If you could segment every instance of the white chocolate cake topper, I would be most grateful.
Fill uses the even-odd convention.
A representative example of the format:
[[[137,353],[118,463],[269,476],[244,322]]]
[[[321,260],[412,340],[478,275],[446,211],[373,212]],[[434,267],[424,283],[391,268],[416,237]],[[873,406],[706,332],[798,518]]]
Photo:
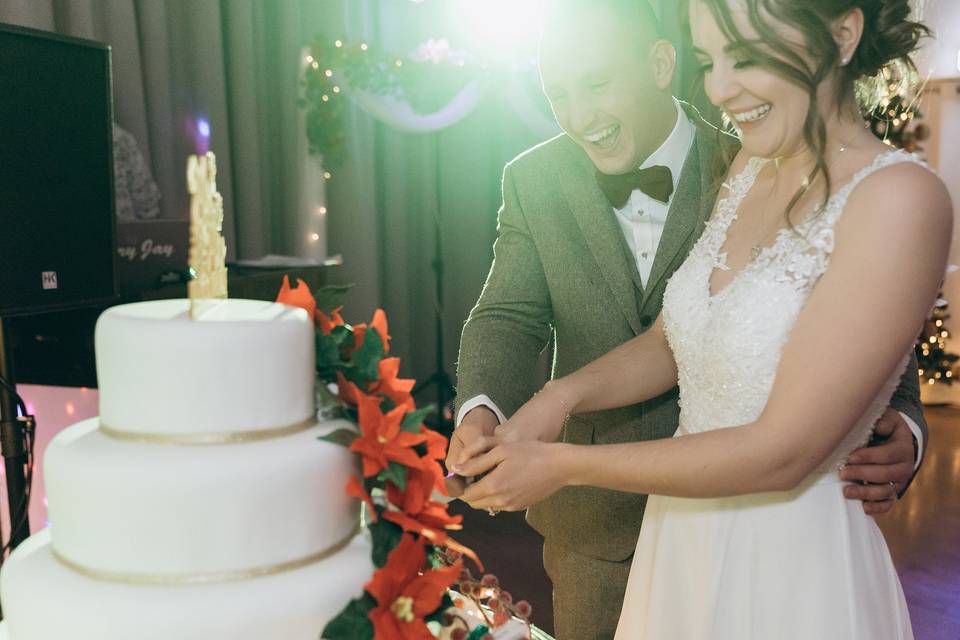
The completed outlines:
[[[192,278],[188,284],[188,296],[191,302],[191,317],[196,318],[203,312],[203,301],[226,299],[227,292],[226,245],[221,232],[223,220],[223,201],[216,188],[216,159],[211,151],[200,157],[191,154],[188,161],[187,174],[188,189],[191,195],[189,265]]]

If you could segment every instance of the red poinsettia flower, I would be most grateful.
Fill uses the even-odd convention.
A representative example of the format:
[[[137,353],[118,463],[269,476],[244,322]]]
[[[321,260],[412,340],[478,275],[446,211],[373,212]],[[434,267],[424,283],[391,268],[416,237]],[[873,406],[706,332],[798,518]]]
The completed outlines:
[[[379,378],[368,386],[366,393],[370,395],[382,394],[390,398],[396,405],[405,407],[407,411],[413,411],[417,407],[411,393],[416,380],[398,378],[400,358],[383,358],[379,364]],[[340,398],[346,403],[353,406],[357,406],[362,392],[358,386],[348,380],[338,371],[336,375]]]
[[[316,310],[316,302],[314,297],[310,291],[309,286],[301,279],[297,278],[297,287],[291,289],[288,276],[284,274],[281,288],[277,298],[276,302],[305,309],[312,321],[314,319]]]
[[[385,519],[399,525],[406,531],[426,536],[429,540],[434,541],[445,536],[444,531],[454,531],[463,529],[461,523],[463,518],[461,515],[451,516],[448,512],[445,504],[437,502],[427,502],[417,515],[407,514],[401,511],[387,511],[383,514]]]
[[[365,585],[365,589],[379,604],[368,614],[374,627],[375,638],[387,640],[434,640],[424,621],[425,617],[431,615],[440,607],[443,595],[459,578],[461,568],[459,564],[444,568],[423,571],[426,559],[424,544],[405,533],[398,546],[389,553],[387,563],[375,573],[372,580]]]
[[[478,556],[469,548],[461,544],[449,536],[447,532],[462,529],[462,515],[452,516],[448,513],[446,505],[436,502],[429,502],[416,516],[397,511],[387,511],[383,513],[383,518],[398,525],[405,531],[421,536],[435,546],[447,548],[468,557],[483,571],[483,566]]]
[[[371,322],[369,327],[377,331],[382,341],[385,354],[389,353],[391,337],[388,332],[388,322],[385,312],[381,309],[377,309]],[[354,335],[354,343],[352,347],[346,349],[348,354],[360,348],[364,341],[366,332],[368,325],[364,323],[352,327]]]
[[[324,335],[329,335],[334,327],[343,325],[344,321],[339,313],[342,307],[335,308],[329,316],[317,308],[317,303],[306,282],[298,278],[296,288],[291,288],[288,276],[284,275],[280,291],[276,301],[305,309],[316,326],[320,328]]]
[[[406,467],[419,467],[423,464],[413,447],[426,441],[426,436],[402,431],[400,427],[407,408],[402,406],[398,407],[384,415],[380,408],[381,400],[377,397],[360,393],[358,405],[358,418],[361,435],[350,445],[350,450],[362,456],[364,477],[371,477],[388,467],[390,462],[395,462]]]
[[[414,515],[419,514],[430,500],[433,490],[437,488],[438,484],[444,484],[441,471],[439,479],[437,478],[439,467],[435,468],[428,464],[423,464],[417,467],[408,468],[406,487],[402,490],[392,483],[387,483],[386,490],[388,501],[399,509],[406,513]],[[431,461],[420,458],[421,462],[429,463]]]
[[[426,442],[427,446],[427,457],[433,460],[443,460],[446,456],[448,444],[447,438],[437,432],[430,429],[421,424],[421,433],[427,438]],[[441,485],[443,485],[442,478],[442,470],[441,473]]]
[[[358,498],[367,504],[370,518],[372,522],[377,522],[377,513],[372,498],[364,487],[362,482],[357,476],[351,476],[346,487],[346,495],[353,497]]]
[[[329,335],[335,327],[346,324],[340,314],[343,306],[333,309],[329,316],[321,310],[317,308],[315,315],[315,322],[324,335]]]

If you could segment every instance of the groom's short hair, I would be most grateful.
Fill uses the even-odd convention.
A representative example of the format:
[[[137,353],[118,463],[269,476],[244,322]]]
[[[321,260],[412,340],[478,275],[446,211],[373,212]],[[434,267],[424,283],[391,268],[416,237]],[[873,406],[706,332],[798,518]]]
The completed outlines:
[[[663,37],[659,18],[648,0],[545,0],[542,26],[544,30],[577,22],[584,15],[598,10],[607,9],[623,20],[627,27],[636,29],[638,40],[653,42]]]

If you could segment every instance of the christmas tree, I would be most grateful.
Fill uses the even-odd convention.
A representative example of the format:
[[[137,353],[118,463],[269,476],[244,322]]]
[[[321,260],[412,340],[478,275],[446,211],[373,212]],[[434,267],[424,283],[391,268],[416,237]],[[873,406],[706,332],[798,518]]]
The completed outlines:
[[[873,133],[890,146],[904,149],[912,153],[921,150],[917,144],[926,138],[928,132],[925,125],[910,126],[914,119],[922,118],[922,114],[917,107],[917,100],[898,91],[891,91],[868,116],[867,121]],[[896,85],[889,85],[895,89]]]
[[[892,83],[887,86],[887,94],[873,111],[868,114],[867,123],[873,133],[890,146],[904,149],[912,153],[923,150],[918,144],[930,136],[926,125],[914,123],[923,116],[918,108],[919,97],[911,95],[898,84]],[[946,341],[951,337],[945,323],[949,319],[948,304],[941,292],[918,340],[916,347],[921,383],[932,385],[939,383],[951,385],[955,377],[954,368],[960,356],[946,351]],[[886,69],[883,76],[885,81],[889,82],[893,74]]]
[[[932,385],[938,383],[952,384],[955,375],[954,370],[955,364],[960,356],[946,352],[946,341],[951,337],[945,322],[950,318],[947,301],[938,295],[937,302],[930,317],[926,321],[925,326],[917,345],[917,355],[919,363],[919,373],[923,382]]]

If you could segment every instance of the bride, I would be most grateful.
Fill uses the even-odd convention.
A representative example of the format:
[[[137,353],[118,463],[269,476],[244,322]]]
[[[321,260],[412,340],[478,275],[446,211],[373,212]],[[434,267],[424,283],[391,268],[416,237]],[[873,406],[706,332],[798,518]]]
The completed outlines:
[[[910,154],[889,149],[864,128],[857,102],[857,85],[891,63],[906,64],[925,28],[909,20],[908,0],[690,0],[686,15],[709,99],[736,125],[742,142],[706,231],[667,287],[662,315],[654,328],[567,377],[552,381],[491,436],[467,447],[454,471],[463,476],[487,475],[462,496],[476,509],[521,510],[569,484],[653,494],[648,503],[618,628],[617,638],[696,639],[876,639],[913,637],[903,595],[880,530],[857,502],[844,499],[838,469],[848,454],[869,440],[871,428],[888,403],[943,276],[952,232],[952,208],[943,183]],[[631,405],[666,392],[680,381],[681,427],[672,439],[624,444],[579,446],[555,442],[567,415]]]

